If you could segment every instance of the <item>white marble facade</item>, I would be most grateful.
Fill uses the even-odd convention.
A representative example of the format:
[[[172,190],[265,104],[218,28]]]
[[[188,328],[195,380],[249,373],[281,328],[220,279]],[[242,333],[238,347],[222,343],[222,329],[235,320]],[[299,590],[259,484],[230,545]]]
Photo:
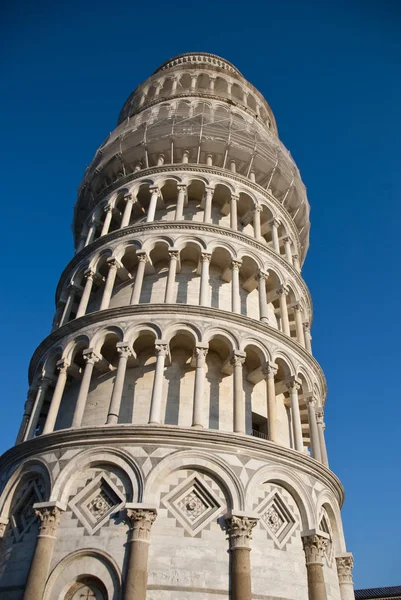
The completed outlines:
[[[352,600],[352,557],[345,547],[340,511],[344,497],[341,484],[329,468],[324,436],[325,377],[311,351],[312,303],[300,270],[308,248],[309,207],[298,169],[278,137],[274,116],[264,98],[230,63],[213,55],[197,52],[172,58],[136,89],[124,105],[118,125],[98,150],[80,186],[74,217],[75,255],[62,274],[57,290],[52,333],[36,349],[29,368],[30,388],[16,445],[0,458],[0,595],[3,600],[71,600],[81,598],[104,600]]]

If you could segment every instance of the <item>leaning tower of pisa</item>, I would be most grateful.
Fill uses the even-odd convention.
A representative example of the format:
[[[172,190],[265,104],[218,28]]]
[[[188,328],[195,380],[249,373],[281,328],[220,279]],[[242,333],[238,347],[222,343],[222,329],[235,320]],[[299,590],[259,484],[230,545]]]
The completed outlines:
[[[73,222],[76,253],[62,273],[56,292],[56,310],[52,331],[36,349],[29,368],[29,392],[16,444],[1,457],[0,536],[0,595],[3,600],[353,600],[352,555],[346,551],[340,513],[343,500],[342,485],[329,468],[324,436],[325,377],[311,349],[312,302],[301,272],[309,243],[309,207],[302,179],[292,157],[279,140],[274,115],[263,97],[230,62],[208,53],[188,53],[165,62],[130,95],[121,112],[117,126],[98,149],[79,187]]]

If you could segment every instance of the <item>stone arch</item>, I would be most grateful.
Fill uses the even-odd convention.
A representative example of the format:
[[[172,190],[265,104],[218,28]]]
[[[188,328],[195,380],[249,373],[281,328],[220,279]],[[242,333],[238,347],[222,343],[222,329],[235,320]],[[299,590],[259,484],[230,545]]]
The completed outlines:
[[[70,362],[72,362],[79,348],[89,348],[89,337],[85,334],[81,334],[69,342],[67,344],[65,348],[63,353],[63,357]]]
[[[271,361],[271,353],[269,349],[257,339],[247,337],[241,341],[240,347],[240,351],[245,352],[249,348],[257,353],[261,362],[265,361]]]
[[[325,489],[318,495],[317,504],[317,518],[319,521],[322,509],[324,509],[330,521],[332,532],[332,542],[335,550],[335,554],[340,554],[346,552],[346,545],[343,531],[342,522],[340,511],[337,501],[329,490]],[[316,529],[319,529],[319,523],[317,520],[316,525]]]
[[[195,345],[200,341],[201,337],[201,333],[198,327],[189,323],[185,323],[177,322],[167,327],[163,333],[163,337],[168,343],[174,337],[178,334],[182,333],[191,337]]]
[[[193,450],[189,451],[183,451],[176,452],[162,460],[150,473],[146,482],[144,493],[144,503],[151,503],[155,501],[157,487],[171,472],[187,468],[197,469],[213,476],[221,483],[227,494],[230,502],[230,508],[233,510],[244,510],[245,500],[243,485],[228,465],[223,461],[215,456],[203,451],[197,451]]]
[[[301,516],[301,531],[308,531],[314,528],[316,521],[316,512],[306,486],[302,480],[289,467],[274,465],[270,465],[262,468],[256,472],[250,480],[246,488],[246,505],[249,511],[252,509],[252,503],[257,493],[258,487],[264,483],[274,483],[286,489],[295,500]]]
[[[8,518],[11,505],[14,499],[16,492],[23,482],[36,477],[40,477],[43,481],[44,485],[44,496],[43,501],[47,500],[50,497],[53,484],[53,478],[48,466],[45,461],[39,458],[32,458],[25,461],[15,469],[9,478],[0,496],[0,516],[3,517]]]
[[[231,351],[238,350],[239,348],[239,340],[229,331],[224,328],[212,326],[212,327],[206,329],[203,334],[202,339],[203,342],[208,343],[215,339],[219,339],[225,343],[229,347]]]
[[[102,328],[96,332],[90,340],[89,346],[95,350],[95,352],[99,353],[101,348],[107,337],[111,335],[117,337],[118,341],[122,341],[124,336],[123,332],[121,328],[117,326],[107,326],[109,327]]]
[[[295,376],[296,372],[296,368],[292,359],[290,359],[286,353],[280,350],[276,350],[273,355],[273,361],[277,364],[279,368],[281,367],[286,376],[291,377]]]
[[[74,478],[74,474],[94,466],[101,464],[109,464],[120,469],[128,478],[132,491],[133,500],[139,502],[142,501],[143,491],[143,476],[138,466],[130,454],[123,450],[109,447],[104,447],[100,452],[98,448],[92,448],[84,451],[73,457],[66,467],[61,471],[54,484],[51,496],[51,500],[60,502],[61,504],[66,505],[68,501],[70,487]],[[127,498],[127,501],[132,501],[132,499]]]
[[[102,583],[107,593],[106,600],[119,600],[121,595],[122,585],[122,579],[121,572],[115,560],[107,552],[97,549],[89,548],[75,551],[69,554],[56,565],[48,579],[44,593],[43,600],[65,600],[68,592],[72,585],[84,575],[93,578]]]
[[[135,326],[128,329],[125,335],[125,338],[132,347],[134,343],[142,334],[154,336],[155,340],[163,338],[163,334],[162,330],[160,326],[154,323],[146,323],[146,322]]]

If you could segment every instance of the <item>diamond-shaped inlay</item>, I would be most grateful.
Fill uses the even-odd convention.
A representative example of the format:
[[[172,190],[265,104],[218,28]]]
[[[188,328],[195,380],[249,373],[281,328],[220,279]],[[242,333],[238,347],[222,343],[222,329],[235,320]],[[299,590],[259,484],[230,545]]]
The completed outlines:
[[[33,506],[34,503],[42,502],[43,500],[36,481],[31,481],[18,500],[11,517],[11,523],[14,535],[16,541],[19,541],[37,518]]]
[[[277,491],[272,491],[261,503],[255,511],[260,515],[260,523],[266,530],[270,536],[280,549],[283,548],[297,525],[296,519],[287,505]]]
[[[71,508],[75,514],[91,535],[101,528],[110,516],[120,510],[125,505],[125,499],[119,490],[105,473],[101,473],[73,498],[70,503]]]
[[[166,495],[163,500],[164,504],[173,514],[190,535],[194,536],[198,533],[220,514],[222,507],[219,499],[206,483],[195,474],[192,475]]]

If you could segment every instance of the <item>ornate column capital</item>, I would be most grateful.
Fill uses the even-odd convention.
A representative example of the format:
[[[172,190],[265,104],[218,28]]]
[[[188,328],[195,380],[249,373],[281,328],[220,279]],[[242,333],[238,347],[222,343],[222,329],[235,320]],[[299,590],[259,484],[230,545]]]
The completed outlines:
[[[128,193],[124,195],[123,198],[126,202],[132,202],[134,201],[134,197],[133,194],[129,193]]]
[[[308,396],[305,396],[305,398],[304,398],[307,405],[309,405],[314,409],[316,408],[317,404],[317,398],[312,394]]]
[[[336,556],[336,562],[339,581],[340,584],[344,583],[348,583],[353,584],[352,574],[352,570],[354,565],[354,559],[352,553],[346,553]]]
[[[260,518],[252,515],[248,516],[240,512],[229,512],[224,517],[226,524],[226,531],[227,531],[230,544],[230,550],[234,550],[238,548],[245,548],[250,549],[250,541],[252,538],[252,531]]]
[[[201,254],[201,258],[202,262],[210,262],[211,260],[212,254],[207,252],[202,252]]]
[[[267,271],[259,270],[256,276],[256,277],[259,281],[263,280],[265,281],[267,280],[269,276],[269,272]]]
[[[314,532],[309,532],[302,536],[303,545],[305,553],[306,563],[307,565],[314,564],[318,564],[322,565],[324,559],[325,553],[329,540],[328,535],[322,532],[317,533],[313,531]]]
[[[142,262],[147,263],[149,259],[146,253],[146,252],[141,251],[143,252],[137,252],[136,255],[138,259],[139,262]]]
[[[177,187],[177,191],[180,192],[186,192],[187,190],[187,185],[185,184],[178,184]]]
[[[270,227],[274,227],[278,228],[280,224],[280,221],[278,219],[274,218],[268,223]]]
[[[234,366],[241,366],[244,364],[246,357],[245,353],[236,351],[234,351],[232,356],[230,360],[230,364]]]
[[[231,266],[232,270],[239,270],[242,264],[242,261],[240,260],[233,259],[231,263]]]
[[[299,390],[301,386],[301,382],[297,379],[294,377],[291,378],[286,382],[285,383],[286,386],[290,391],[294,389],[298,391]]]
[[[70,362],[65,359],[61,359],[56,363],[56,367],[59,373],[66,374],[70,365]]]
[[[84,272],[84,276],[88,281],[89,279],[93,280],[95,276],[95,271],[93,269],[89,268]]]
[[[283,238],[284,243],[292,243],[292,240],[290,236],[287,236]]]
[[[215,188],[210,186],[206,186],[205,189],[206,194],[213,194],[215,189]]]
[[[157,186],[151,186],[150,185],[149,190],[151,194],[156,194],[156,192],[159,196],[160,192],[159,187]]]
[[[294,305],[293,303],[293,309],[296,311],[302,312],[302,307],[299,301],[296,301]]]
[[[121,357],[128,358],[133,355],[132,351],[127,342],[118,342],[116,345],[117,352],[120,356]]]
[[[289,294],[289,290],[287,286],[283,284],[280,288],[277,289],[277,294],[280,295],[287,295]]]
[[[239,195],[233,194],[231,194],[231,201],[235,201],[238,202],[239,200]]]
[[[202,362],[205,360],[209,349],[207,344],[198,344],[195,346],[194,353],[195,357]]]
[[[104,206],[103,208],[103,212],[107,214],[108,213],[113,211],[114,210],[112,206],[108,204],[109,205]]]
[[[117,258],[113,257],[109,257],[106,261],[109,267],[109,269],[118,269],[121,265]]]
[[[130,527],[130,542],[136,541],[149,542],[151,528],[157,517],[157,508],[139,504],[134,504],[126,503],[126,517]]]
[[[155,345],[156,352],[157,356],[164,356],[164,357],[168,356],[169,352],[169,347],[168,343],[162,340],[156,340]]]
[[[324,411],[322,407],[321,406],[317,406],[316,409],[316,416],[317,422],[318,424],[323,426],[324,424]]]
[[[57,528],[59,524],[62,512],[65,508],[57,502],[42,502],[40,503],[35,503],[33,507],[35,514],[39,517],[40,521],[39,536],[55,537]]]
[[[169,249],[168,252],[170,259],[178,260],[179,256],[179,250],[173,249]]]
[[[265,378],[268,379],[274,379],[275,376],[278,370],[278,368],[276,364],[268,361],[262,366],[262,372]]]
[[[87,364],[93,364],[93,365],[100,360],[101,360],[101,357],[92,349],[94,348],[89,348],[83,351],[83,357]]]

